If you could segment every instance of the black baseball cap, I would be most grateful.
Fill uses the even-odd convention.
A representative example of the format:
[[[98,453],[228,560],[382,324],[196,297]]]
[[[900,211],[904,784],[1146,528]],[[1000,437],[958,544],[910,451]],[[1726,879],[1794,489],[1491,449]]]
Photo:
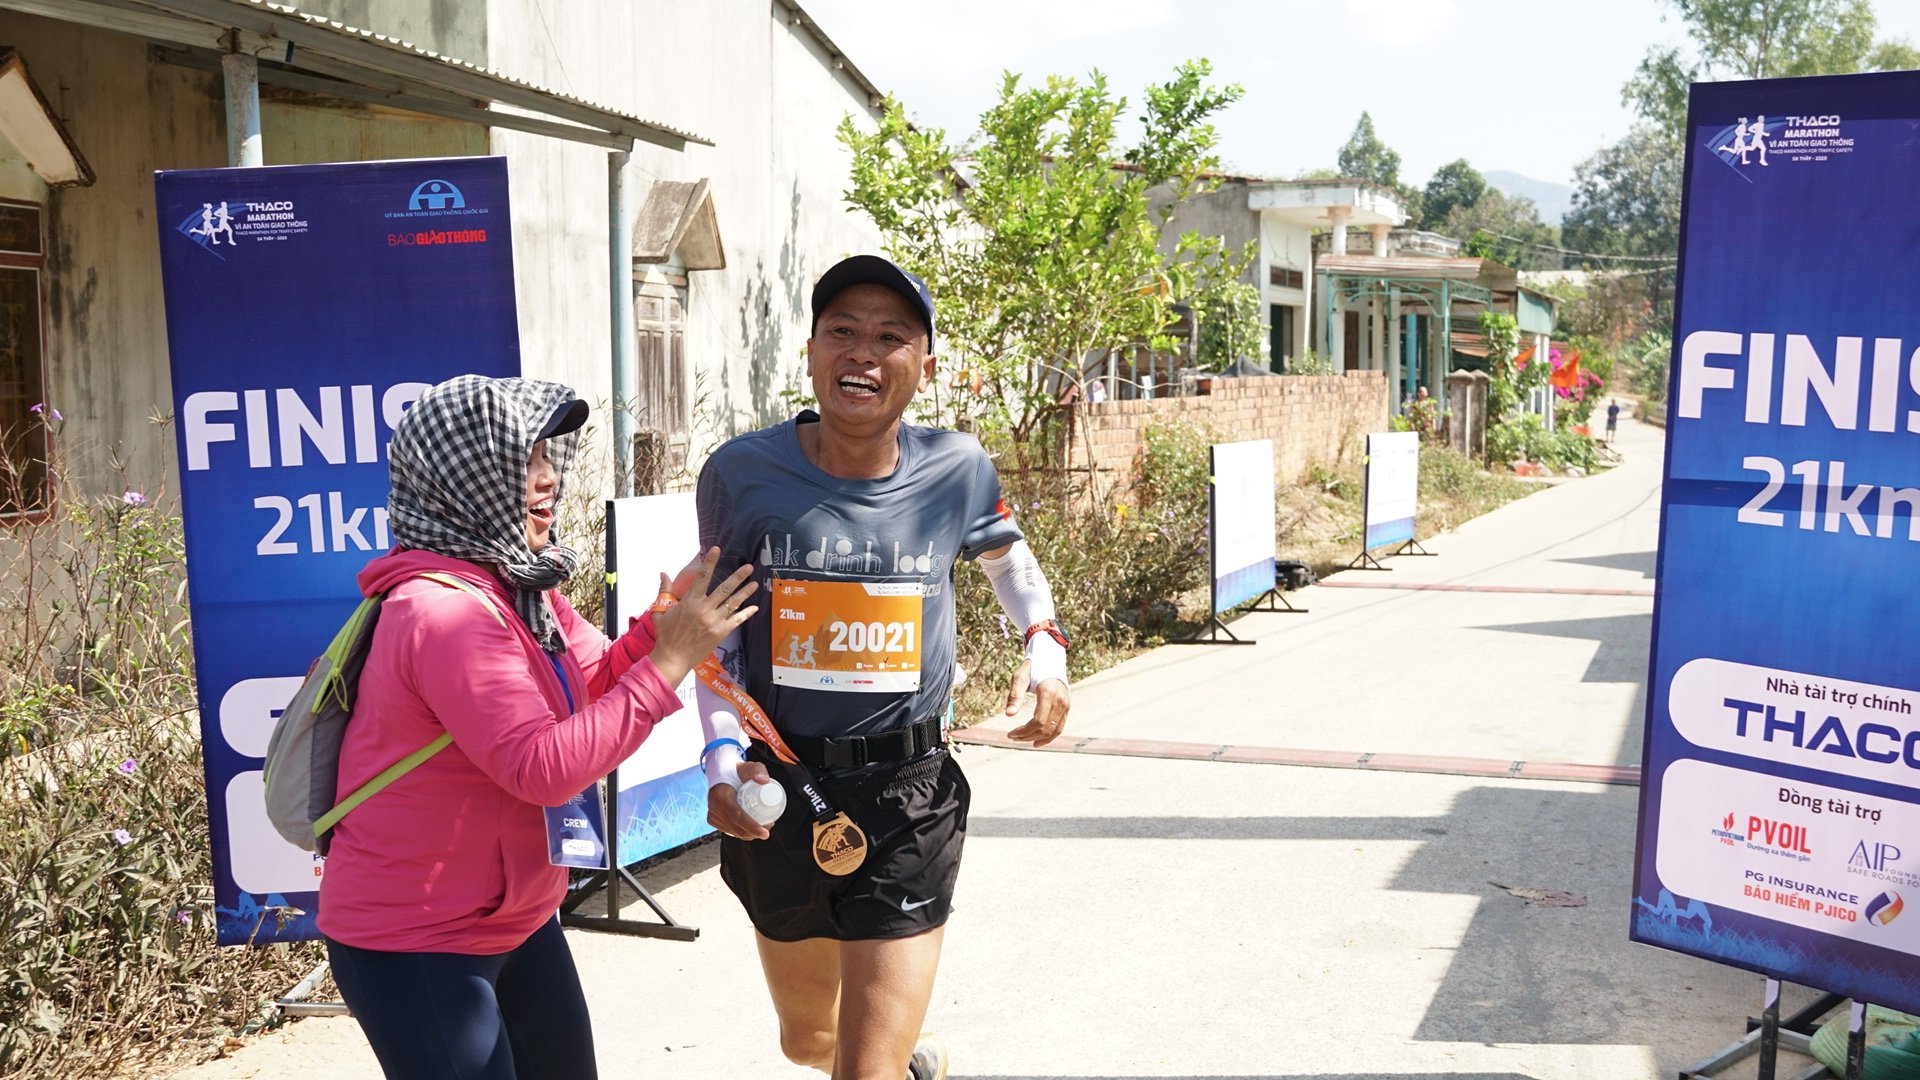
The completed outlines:
[[[541,430],[535,441],[539,441],[569,433],[582,427],[589,415],[589,406],[585,401],[577,398],[561,402],[555,409]]]
[[[917,311],[923,315],[928,335],[928,352],[933,353],[934,327],[934,303],[925,282],[884,257],[872,255],[856,255],[842,260],[823,274],[815,285],[812,295],[813,331],[817,332],[817,324],[823,310],[839,293],[854,285],[873,284],[884,286],[901,295]]]

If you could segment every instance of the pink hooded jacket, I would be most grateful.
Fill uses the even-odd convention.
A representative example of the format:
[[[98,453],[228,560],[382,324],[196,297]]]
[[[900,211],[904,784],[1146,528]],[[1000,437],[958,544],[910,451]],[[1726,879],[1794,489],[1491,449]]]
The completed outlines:
[[[448,732],[454,743],[350,812],[336,828],[321,883],[318,927],[329,939],[382,951],[496,954],[514,949],[555,914],[565,890],[567,871],[549,864],[543,807],[560,805],[603,776],[644,742],[655,724],[682,706],[674,689],[646,657],[656,642],[651,615],[614,642],[581,619],[557,592],[550,595],[568,648],[561,658],[575,706],[570,710],[553,666],[514,611],[511,590],[491,572],[476,564],[422,551],[397,549],[368,563],[358,577],[364,595],[386,591],[340,758],[339,791],[350,792],[393,762]],[[428,570],[455,574],[486,591],[506,626],[470,593],[417,577]]]

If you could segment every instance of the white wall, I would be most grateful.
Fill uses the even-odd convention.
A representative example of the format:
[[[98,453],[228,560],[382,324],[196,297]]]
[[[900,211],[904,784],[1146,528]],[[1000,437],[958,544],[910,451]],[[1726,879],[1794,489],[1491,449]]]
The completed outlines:
[[[1313,289],[1314,283],[1310,227],[1290,223],[1274,213],[1259,213],[1262,264],[1259,269],[1263,297],[1262,314],[1263,322],[1271,318],[1266,305],[1294,306],[1299,309],[1294,326],[1294,356],[1300,356],[1314,347],[1310,339],[1310,328],[1313,323]],[[1303,288],[1294,289],[1272,286],[1268,268],[1276,265],[1299,271]]]
[[[569,0],[564,4],[518,0],[317,0],[302,7],[497,70],[509,76],[705,136],[718,144],[677,153],[643,144],[633,159],[641,198],[649,178],[710,180],[728,268],[692,274],[687,348],[709,397],[708,415],[719,434],[748,429],[783,415],[778,392],[795,380],[808,327],[807,296],[813,278],[841,254],[879,249],[877,231],[842,206],[849,162],[833,131],[847,114],[871,127],[867,97],[772,0]],[[124,461],[141,488],[173,485],[173,436],[149,418],[169,412],[171,397],[152,187],[154,170],[223,166],[226,142],[220,80],[211,73],[153,63],[146,42],[51,19],[0,13],[0,40],[20,49],[34,78],[98,175],[92,187],[59,189],[48,198],[48,399],[66,415],[61,457],[92,491],[118,490],[112,462]],[[271,103],[262,111],[269,162],[495,152],[510,158],[522,348],[528,374],[567,380],[595,403],[611,398],[606,151],[599,148],[495,129],[490,138],[465,124],[409,118],[383,123]]]
[[[494,67],[517,77],[711,139],[714,147],[690,145],[680,154],[643,143],[633,158],[637,205],[651,181],[708,179],[727,260],[726,269],[690,273],[686,347],[706,402],[697,412],[696,451],[723,436],[784,417],[779,391],[797,382],[801,351],[810,328],[808,297],[813,279],[841,255],[879,249],[878,231],[842,203],[850,162],[834,131],[849,114],[871,131],[873,124],[866,94],[845,73],[835,72],[815,39],[769,0],[717,0],[696,4],[646,0],[573,0],[565,6],[521,0],[492,0],[488,34]],[[604,151],[496,129],[493,145],[511,159],[522,336],[529,371],[562,377],[596,403],[611,397],[606,239],[607,162]]]

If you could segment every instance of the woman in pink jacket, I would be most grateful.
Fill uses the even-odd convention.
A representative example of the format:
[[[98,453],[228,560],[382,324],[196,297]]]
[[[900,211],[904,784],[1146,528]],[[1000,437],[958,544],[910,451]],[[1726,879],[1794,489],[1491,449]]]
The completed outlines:
[[[713,553],[695,561],[672,585],[680,606],[641,620],[614,642],[580,618],[556,589],[575,571],[577,554],[556,541],[555,513],[588,407],[558,383],[462,376],[428,390],[408,412],[391,439],[389,513],[397,547],[368,564],[358,578],[365,595],[386,593],[340,757],[339,788],[350,792],[397,760],[450,733],[453,742],[345,816],[333,832],[318,916],[336,980],[388,1077],[502,1080],[596,1076],[585,998],[557,918],[568,871],[551,863],[547,808],[565,805],[635,750],[656,724],[682,706],[674,687],[720,639],[752,615],[748,566],[709,592]],[[457,576],[482,594],[420,577],[429,571]]]

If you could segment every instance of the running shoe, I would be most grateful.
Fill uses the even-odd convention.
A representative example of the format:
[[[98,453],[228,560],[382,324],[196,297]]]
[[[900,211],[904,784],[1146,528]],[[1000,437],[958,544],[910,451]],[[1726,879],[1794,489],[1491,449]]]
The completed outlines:
[[[949,1066],[947,1049],[937,1035],[923,1032],[917,1040],[909,1065],[907,1080],[947,1080]]]

